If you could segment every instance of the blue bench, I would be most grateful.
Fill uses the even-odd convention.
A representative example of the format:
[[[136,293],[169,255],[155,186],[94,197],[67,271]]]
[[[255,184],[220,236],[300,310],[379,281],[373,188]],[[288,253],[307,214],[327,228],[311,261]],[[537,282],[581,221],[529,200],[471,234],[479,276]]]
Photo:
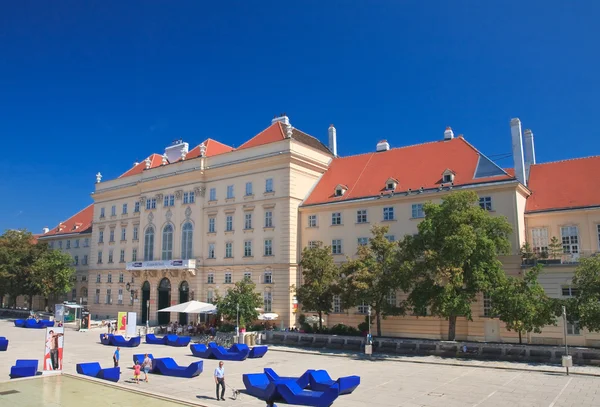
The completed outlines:
[[[15,366],[11,367],[10,376],[12,378],[29,377],[37,375],[38,365],[38,360],[22,360],[18,359],[20,360],[16,360]]]
[[[129,340],[126,340],[123,336],[119,335],[112,335],[110,338],[110,343],[112,346],[127,347],[137,347],[140,345],[141,341],[141,337],[138,336],[130,338]]]
[[[25,320],[23,319],[16,319],[14,322],[15,327],[24,327],[25,323]]]
[[[167,344],[167,340],[166,336],[161,337],[157,337],[153,334],[146,334],[145,340],[147,344],[152,344],[165,345]]]
[[[191,337],[187,336],[180,336],[172,334],[169,334],[165,336],[166,340],[166,344],[169,346],[180,347],[187,347],[191,340]]]
[[[243,361],[248,357],[249,351],[248,347],[244,344],[242,348],[238,345],[233,346],[227,350],[221,346],[218,346],[216,343],[212,342],[208,346],[211,352],[212,357],[219,360],[236,361]]]
[[[353,392],[357,388],[360,383],[360,376],[352,376],[340,377],[335,381],[331,378],[326,370],[316,370],[309,373],[310,390],[321,391],[325,391],[336,384],[340,395],[349,394]]]
[[[261,358],[266,354],[268,350],[268,346],[256,346],[252,348],[251,348],[249,353],[248,358]]]
[[[103,333],[105,334],[100,334],[100,342],[104,345],[110,345],[111,343],[111,337],[114,335]]]
[[[106,368],[102,369],[98,362],[91,362],[89,363],[80,363],[76,365],[77,373],[88,376],[111,381],[118,382],[120,375],[120,367]]]
[[[276,399],[278,395],[276,388],[276,384],[271,381],[264,373],[256,373],[252,374],[243,374],[243,382],[246,388],[247,393],[262,400],[268,401],[272,401]]]
[[[190,349],[193,355],[197,357],[205,358],[207,359],[212,357],[212,353],[211,351],[206,345],[202,344],[190,344]]]
[[[145,358],[145,354],[134,354],[133,357],[133,361],[134,365],[135,365],[137,361],[141,366]],[[153,362],[154,360],[154,355],[149,353],[148,356]],[[153,365],[154,367],[154,362]]]
[[[24,324],[24,328],[41,329],[46,328],[46,324],[42,321],[37,321],[34,319],[27,319]]]
[[[166,376],[170,376],[186,378],[191,378],[199,375],[203,370],[203,361],[193,362],[188,367],[183,366],[179,366],[172,358],[157,358],[153,360],[153,371],[161,374]]]
[[[291,404],[319,407],[327,407],[333,404],[339,394],[337,387],[328,388],[327,390],[323,391],[304,390],[295,381],[283,381],[276,384],[277,392],[286,403]]]
[[[9,341],[9,340],[4,337],[0,337],[0,351],[6,351],[8,347]]]

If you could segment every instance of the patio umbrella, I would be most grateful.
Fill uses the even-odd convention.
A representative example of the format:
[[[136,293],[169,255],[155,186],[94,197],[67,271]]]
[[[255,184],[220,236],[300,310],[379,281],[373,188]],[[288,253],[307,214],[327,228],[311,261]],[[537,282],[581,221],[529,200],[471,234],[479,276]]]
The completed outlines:
[[[166,312],[189,313],[207,313],[214,312],[216,309],[215,305],[208,303],[201,302],[192,300],[184,303],[179,304],[159,310],[157,312]]]
[[[258,318],[260,320],[274,320],[278,318],[278,314],[274,313],[262,313],[264,314],[260,314]]]

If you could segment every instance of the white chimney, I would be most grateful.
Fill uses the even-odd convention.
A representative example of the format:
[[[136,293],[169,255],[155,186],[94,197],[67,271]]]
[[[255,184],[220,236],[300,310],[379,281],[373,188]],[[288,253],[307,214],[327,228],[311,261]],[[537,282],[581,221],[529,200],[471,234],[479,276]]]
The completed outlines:
[[[444,132],[444,140],[450,140],[454,138],[454,134],[451,128],[451,127],[448,126]]]
[[[185,151],[185,154],[189,151],[189,144],[180,139],[174,141],[170,146],[166,147],[164,153],[170,163],[175,162],[186,155],[182,154],[182,150]]]
[[[530,179],[529,178],[530,170],[531,165],[536,164],[536,161],[534,145],[534,139],[532,131],[529,129],[524,130],[524,150],[525,170],[526,180]]]
[[[275,116],[272,120],[271,123],[273,124],[277,122],[281,122],[285,125],[289,125],[290,123],[288,116],[284,113],[279,116]]]
[[[512,144],[512,148],[514,163],[515,175],[518,181],[522,183],[523,185],[527,185],[527,182],[525,174],[525,167],[524,162],[523,147],[521,127],[521,121],[517,118],[513,118],[510,122],[511,130]]]
[[[376,151],[379,152],[384,151],[388,151],[390,148],[390,146],[387,140],[382,140],[378,142],[376,146]]]
[[[337,157],[337,141],[336,130],[333,124],[331,124],[328,129],[329,141],[328,147],[335,157]]]
[[[49,228],[48,227],[44,227],[42,230],[43,234],[45,234],[49,232]]]

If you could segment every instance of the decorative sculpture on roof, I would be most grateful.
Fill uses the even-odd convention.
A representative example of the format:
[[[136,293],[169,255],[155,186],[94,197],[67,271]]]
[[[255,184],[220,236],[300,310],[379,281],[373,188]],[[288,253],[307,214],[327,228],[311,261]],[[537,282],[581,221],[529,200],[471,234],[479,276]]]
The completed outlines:
[[[206,147],[204,143],[203,142],[200,146],[200,155],[201,157],[205,157],[206,153]]]
[[[289,124],[287,124],[286,127],[286,134],[287,138],[292,138],[293,130],[292,126]]]
[[[164,154],[163,154],[162,158],[161,165],[166,165],[168,161],[166,153]]]
[[[182,148],[181,151],[181,160],[185,160],[187,152],[185,148]]]
[[[102,178],[102,175],[99,171],[96,175],[96,183],[100,183]]]
[[[146,169],[150,169],[151,167],[151,162],[150,157],[149,157],[145,159],[145,167]]]

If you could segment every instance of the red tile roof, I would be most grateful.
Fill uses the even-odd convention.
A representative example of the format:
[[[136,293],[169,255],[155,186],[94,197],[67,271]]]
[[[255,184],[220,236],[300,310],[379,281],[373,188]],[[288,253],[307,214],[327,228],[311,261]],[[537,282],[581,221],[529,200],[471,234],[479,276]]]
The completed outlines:
[[[281,122],[276,122],[237,148],[239,150],[258,146],[280,141],[286,138],[286,131]],[[316,138],[295,128],[292,128],[292,138],[297,141],[327,154],[331,154],[330,150]]]
[[[200,145],[204,144],[206,148],[206,157],[214,156],[228,152],[234,151],[234,148],[226,145],[215,140],[209,138],[199,145],[190,150],[186,156],[186,160],[198,157],[200,156]]]
[[[411,190],[416,191],[422,187],[427,189],[440,187],[443,173],[447,168],[455,173],[454,186],[510,180],[514,178],[492,163],[461,136],[448,141],[440,141],[347,157],[333,159],[329,167],[313,191],[303,204],[306,205],[349,200],[380,195],[385,189],[385,182],[392,177],[399,181],[395,192]],[[335,187],[340,184],[348,185],[348,190],[340,197],[335,197]],[[479,167],[480,177],[475,177]]]
[[[532,195],[527,199],[526,212],[546,211],[600,206],[600,189],[596,185],[597,177],[600,172],[600,156],[593,156],[562,161],[532,165],[528,182],[528,188],[532,191]]]
[[[143,160],[129,170],[122,174],[119,178],[140,174],[144,171],[146,167],[145,160]],[[150,168],[154,168],[160,166],[162,162],[162,156],[158,154],[153,154],[149,156],[151,163]]]
[[[78,233],[89,233],[91,230],[94,206],[91,203],[89,206],[79,212],[50,230],[44,234],[37,237],[41,238],[52,237],[62,235]]]

